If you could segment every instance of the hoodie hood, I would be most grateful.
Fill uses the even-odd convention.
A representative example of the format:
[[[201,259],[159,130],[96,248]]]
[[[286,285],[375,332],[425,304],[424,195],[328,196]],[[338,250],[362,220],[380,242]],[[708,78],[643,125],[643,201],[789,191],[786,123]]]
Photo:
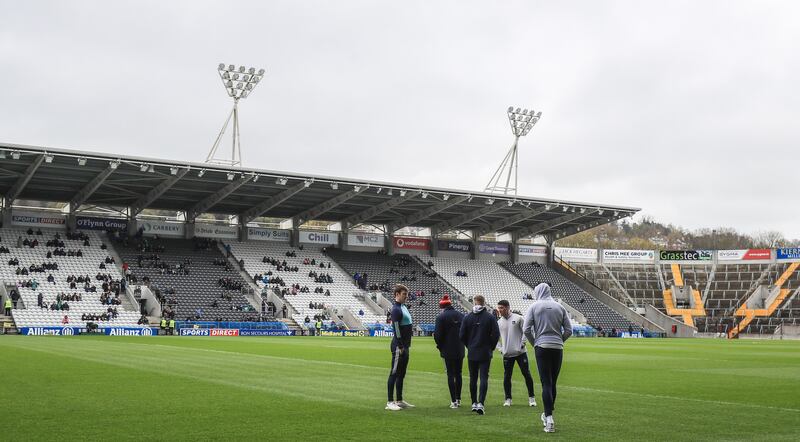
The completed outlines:
[[[534,291],[533,296],[535,300],[552,300],[551,289],[549,285],[545,283],[540,283],[535,287]]]
[[[475,314],[479,314],[486,309],[484,305],[474,305],[473,308],[473,313]]]

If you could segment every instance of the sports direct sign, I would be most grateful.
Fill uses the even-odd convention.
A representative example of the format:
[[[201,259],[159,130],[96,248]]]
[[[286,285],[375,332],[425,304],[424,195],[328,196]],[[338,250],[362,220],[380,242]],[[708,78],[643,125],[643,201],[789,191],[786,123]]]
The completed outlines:
[[[646,262],[651,263],[655,261],[655,251],[651,250],[603,250],[602,256],[603,262]]]
[[[425,238],[405,237],[394,237],[393,244],[395,249],[427,250],[431,249],[430,248],[430,239]]]
[[[598,257],[598,253],[597,249],[568,248],[556,247],[554,250],[554,254],[565,261],[597,262]]]
[[[717,251],[717,259],[720,261],[739,261],[762,260],[771,260],[771,249],[740,249],[738,250],[721,250]]]
[[[65,215],[60,214],[25,212],[21,212],[13,211],[11,222],[15,225],[39,227],[63,227],[66,223],[66,219]]]
[[[180,336],[210,336],[214,337],[225,336],[240,336],[240,329],[224,329],[214,328],[210,329],[206,328],[181,328],[180,331]]]

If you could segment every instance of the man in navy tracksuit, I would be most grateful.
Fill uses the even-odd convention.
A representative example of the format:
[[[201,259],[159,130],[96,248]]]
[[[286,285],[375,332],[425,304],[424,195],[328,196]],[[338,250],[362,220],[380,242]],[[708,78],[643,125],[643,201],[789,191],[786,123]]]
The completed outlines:
[[[468,362],[470,378],[470,393],[472,401],[472,410],[480,415],[485,414],[484,403],[487,394],[489,370],[493,352],[499,340],[500,334],[497,319],[485,309],[485,298],[479,294],[473,298],[474,303],[473,312],[466,315],[460,329],[460,338],[468,350]],[[481,382],[479,398],[476,399],[478,376]]]
[[[444,360],[451,400],[450,408],[454,409],[460,407],[462,384],[462,371],[464,355],[464,346],[460,339],[460,330],[464,315],[453,308],[452,303],[448,295],[444,295],[439,304],[443,310],[436,319],[434,335],[434,339],[441,356]]]
[[[393,411],[415,407],[403,400],[403,384],[408,364],[413,328],[411,315],[408,309],[404,304],[408,296],[408,287],[399,284],[394,287],[395,301],[390,311],[390,315],[393,326],[394,336],[391,343],[392,359],[391,371],[387,381],[388,395],[388,401],[385,409]],[[396,402],[393,398],[396,389]]]

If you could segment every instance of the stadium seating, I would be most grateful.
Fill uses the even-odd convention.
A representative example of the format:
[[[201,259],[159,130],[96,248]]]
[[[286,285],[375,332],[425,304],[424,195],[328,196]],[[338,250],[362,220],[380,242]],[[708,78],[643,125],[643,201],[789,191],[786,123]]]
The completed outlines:
[[[718,264],[715,268],[709,263],[699,264],[680,264],[680,273],[683,283],[699,291],[705,297],[704,306],[707,315],[694,317],[695,325],[700,333],[724,333],[743,320],[734,314],[747,300],[759,284],[772,287],[790,264]],[[645,304],[650,304],[666,313],[663,296],[657,272],[661,272],[665,284],[668,288],[676,281],[670,264],[655,265],[651,264],[608,264],[570,263],[580,275],[624,303],[625,297],[611,278],[612,274],[641,308]],[[793,324],[798,321],[800,302],[796,297],[788,300],[770,316],[753,318],[741,333],[771,335],[779,323]],[[783,287],[792,291],[800,287],[800,271],[788,278]]]
[[[330,256],[344,269],[352,276],[367,274],[367,289],[371,292],[382,293],[389,301],[393,300],[392,287],[396,284],[402,284],[408,287],[410,291],[417,298],[406,303],[416,324],[434,324],[436,316],[440,313],[439,301],[444,294],[452,296],[462,296],[433,275],[424,273],[432,271],[412,256],[401,254],[391,256],[375,253],[341,251],[337,249],[329,252]],[[453,301],[453,307],[463,313],[465,311],[458,302]]]
[[[130,269],[138,284],[142,284],[145,277],[149,278],[152,288],[163,296],[176,314],[176,319],[195,318],[196,309],[202,309],[202,320],[237,321],[255,320],[260,312],[256,312],[243,294],[249,287],[236,269],[227,269],[225,265],[214,264],[214,261],[228,263],[215,242],[201,239],[192,240],[182,239],[157,239],[145,238],[141,240],[131,240],[127,246],[117,243],[116,248],[122,259],[130,265]],[[219,280],[229,278],[235,283],[241,285],[241,289],[227,289],[220,286]],[[143,241],[149,246],[163,247],[163,251],[155,252],[150,249],[142,250]],[[155,260],[146,259],[154,254],[158,256],[158,262],[168,268],[154,267]],[[178,271],[183,264],[188,271],[188,275]],[[141,267],[139,263],[139,256],[143,257]],[[166,293],[174,289],[175,293]]]
[[[135,326],[140,318],[137,307],[129,304],[124,295],[120,297],[122,304],[116,305],[102,304],[100,301],[103,281],[96,279],[97,274],[110,275],[111,280],[118,281],[123,278],[116,264],[105,264],[106,259],[111,255],[100,247],[104,240],[94,232],[84,232],[86,240],[67,239],[66,232],[47,229],[33,229],[41,231],[42,235],[33,234],[29,235],[27,228],[0,228],[0,244],[9,249],[9,253],[0,254],[0,278],[7,287],[15,285],[23,303],[11,312],[17,327],[28,327],[61,326],[64,316],[68,317],[70,326],[84,327],[87,321],[80,319],[83,314],[100,315],[107,312],[108,307],[117,308],[117,317],[104,321],[94,321],[100,326]],[[69,295],[77,294],[81,297],[80,301],[67,301],[70,310],[53,310],[38,307],[37,297],[40,292],[43,296],[43,304],[48,306],[57,301],[56,296],[63,293]],[[89,276],[91,286],[95,286],[96,291],[88,292],[84,290],[84,284],[77,284],[75,289],[71,289],[67,278],[72,275],[77,276]],[[27,275],[16,275],[17,269],[43,265],[45,263],[57,264],[58,268],[41,272],[31,272]],[[28,246],[16,247],[19,239],[38,240],[38,245],[32,248]],[[58,248],[66,252],[80,250],[83,256],[63,256],[52,253]],[[60,237],[59,241],[63,241],[63,247],[47,246],[48,241],[54,240],[57,233]],[[36,280],[38,284],[36,288],[20,286],[20,281]],[[9,265],[8,262],[13,259],[19,260],[19,265]],[[53,275],[54,282],[48,282],[48,275]],[[101,262],[105,265],[105,269],[100,268]],[[51,256],[47,257],[49,251]]]
[[[465,296],[470,297],[480,294],[486,298],[488,305],[495,306],[498,301],[504,299],[509,301],[513,311],[525,312],[533,301],[526,296],[532,296],[533,288],[527,285],[521,280],[515,277],[495,262],[452,258],[433,257],[428,259],[434,263],[433,269],[441,276]],[[466,272],[466,276],[455,276],[458,271]]]
[[[587,263],[570,263],[581,275],[608,294],[629,307],[643,307],[646,303],[662,310],[664,309],[663,292],[658,279],[658,267],[652,264],[607,264]],[[624,289],[624,293],[614,281],[614,278]],[[631,301],[628,296],[634,299],[635,305]]]
[[[355,296],[370,296],[355,286],[350,275],[340,269],[332,259],[324,254],[321,247],[308,245],[304,245],[302,250],[286,244],[260,241],[248,241],[246,242],[232,242],[228,244],[237,260],[243,260],[246,271],[252,276],[263,275],[272,272],[272,277],[278,276],[283,280],[287,288],[295,284],[310,288],[308,293],[289,294],[284,298],[296,312],[292,317],[298,324],[302,324],[305,317],[323,314],[324,309],[309,308],[311,303],[347,309],[365,325],[386,322],[385,316],[375,314],[364,302]],[[298,267],[300,271],[277,270],[276,266],[264,261],[264,257],[284,262],[290,267]],[[333,278],[333,283],[317,282],[308,274],[312,271],[322,274],[328,274]],[[318,286],[330,291],[330,296],[313,292]],[[316,265],[304,264],[305,260],[314,261]],[[260,280],[255,282],[262,288],[265,284]],[[271,289],[277,286],[273,283],[269,283]],[[324,268],[320,268],[320,263],[324,263]],[[287,253],[295,255],[287,257]],[[358,315],[362,310],[364,315]]]
[[[521,264],[504,263],[502,266],[532,286],[545,282],[551,286],[554,297],[559,298],[580,312],[586,317],[589,324],[596,328],[601,327],[606,333],[615,327],[618,331],[627,330],[629,326],[638,329],[641,325],[632,323],[616,312],[550,268],[534,265],[529,263]]]

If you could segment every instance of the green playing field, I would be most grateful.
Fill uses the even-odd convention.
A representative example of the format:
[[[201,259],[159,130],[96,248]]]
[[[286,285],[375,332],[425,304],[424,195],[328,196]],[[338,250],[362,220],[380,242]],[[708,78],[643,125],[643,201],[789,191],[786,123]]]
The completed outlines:
[[[0,440],[65,439],[212,440],[484,440],[546,438],[577,440],[800,440],[800,342],[642,339],[573,339],[567,343],[555,415],[557,433],[543,434],[539,418],[542,408],[537,375],[533,366],[539,407],[528,408],[524,384],[519,373],[514,374],[514,406],[502,408],[502,363],[497,352],[492,367],[485,416],[477,416],[467,408],[450,409],[442,362],[430,338],[414,339],[404,397],[417,408],[395,412],[385,411],[386,380],[391,359],[386,338],[276,337],[58,337],[0,336],[0,359],[2,368]],[[465,366],[464,399],[469,398]]]

